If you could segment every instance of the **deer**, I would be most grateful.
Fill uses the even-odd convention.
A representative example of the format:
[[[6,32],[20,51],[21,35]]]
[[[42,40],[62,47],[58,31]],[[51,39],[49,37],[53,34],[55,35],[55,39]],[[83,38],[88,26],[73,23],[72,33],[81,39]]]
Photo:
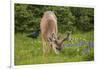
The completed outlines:
[[[40,26],[41,36],[42,40],[43,52],[44,54],[47,53],[50,49],[54,50],[55,54],[59,54],[61,50],[63,47],[63,45],[64,41],[68,40],[70,35],[70,33],[66,34],[68,35],[62,39],[59,39],[57,35],[58,31],[57,20],[57,18],[54,12],[52,11],[48,11],[44,12],[44,13],[41,19]]]

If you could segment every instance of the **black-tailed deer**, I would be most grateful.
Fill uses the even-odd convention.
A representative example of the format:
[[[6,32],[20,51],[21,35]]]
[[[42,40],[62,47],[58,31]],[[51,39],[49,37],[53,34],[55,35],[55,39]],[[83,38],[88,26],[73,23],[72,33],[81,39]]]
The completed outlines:
[[[63,47],[63,43],[66,39],[67,41],[69,37],[69,33],[67,36],[68,37],[66,37],[61,40],[60,41],[57,37],[58,28],[57,27],[57,18],[55,14],[53,14],[55,13],[51,11],[48,11],[44,12],[44,14],[41,20],[40,27],[42,40],[43,48],[43,53],[44,53],[48,52],[50,48],[53,49],[56,54],[59,54],[60,51]]]

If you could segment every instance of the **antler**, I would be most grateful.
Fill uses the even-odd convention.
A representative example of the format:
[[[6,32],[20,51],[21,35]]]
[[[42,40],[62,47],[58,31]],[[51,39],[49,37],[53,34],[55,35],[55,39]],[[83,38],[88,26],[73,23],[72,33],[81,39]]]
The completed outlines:
[[[67,40],[68,41],[71,34],[71,32],[68,32],[67,36],[66,37],[62,39],[61,44],[65,41]]]

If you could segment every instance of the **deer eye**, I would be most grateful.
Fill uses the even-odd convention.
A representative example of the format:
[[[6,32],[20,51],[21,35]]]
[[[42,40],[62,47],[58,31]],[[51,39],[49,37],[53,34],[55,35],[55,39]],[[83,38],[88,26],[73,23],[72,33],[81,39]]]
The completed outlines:
[[[56,39],[55,41],[54,41],[57,46],[58,44],[57,40]]]
[[[62,49],[57,47],[55,48],[60,51]]]

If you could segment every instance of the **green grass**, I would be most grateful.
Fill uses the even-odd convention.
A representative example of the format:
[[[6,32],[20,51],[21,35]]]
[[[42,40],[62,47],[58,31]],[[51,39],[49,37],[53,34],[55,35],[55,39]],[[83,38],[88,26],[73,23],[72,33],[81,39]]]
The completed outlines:
[[[78,46],[68,47],[64,48],[60,54],[58,55],[57,55],[53,52],[48,54],[45,56],[43,56],[42,50],[42,46],[41,39],[39,36],[37,39],[33,39],[26,37],[26,34],[16,33],[15,36],[15,44],[14,48],[15,46],[14,50],[15,48],[14,52],[15,50],[14,55],[15,53],[14,57],[15,55],[14,62],[15,60],[15,65],[19,65],[34,64],[41,64],[52,63],[56,63],[69,62],[73,62],[88,61],[93,61],[94,59],[94,49],[92,48],[90,48],[90,52],[88,53],[83,54],[83,49],[87,48],[87,46],[77,47]],[[64,43],[74,43],[79,42],[79,38],[80,40],[89,41],[94,41],[93,34],[93,32],[88,32],[86,33],[82,33],[72,34],[72,38],[75,38],[75,40],[70,41],[72,42],[67,42],[67,41]],[[62,36],[66,36],[64,35],[66,34],[62,35]]]

